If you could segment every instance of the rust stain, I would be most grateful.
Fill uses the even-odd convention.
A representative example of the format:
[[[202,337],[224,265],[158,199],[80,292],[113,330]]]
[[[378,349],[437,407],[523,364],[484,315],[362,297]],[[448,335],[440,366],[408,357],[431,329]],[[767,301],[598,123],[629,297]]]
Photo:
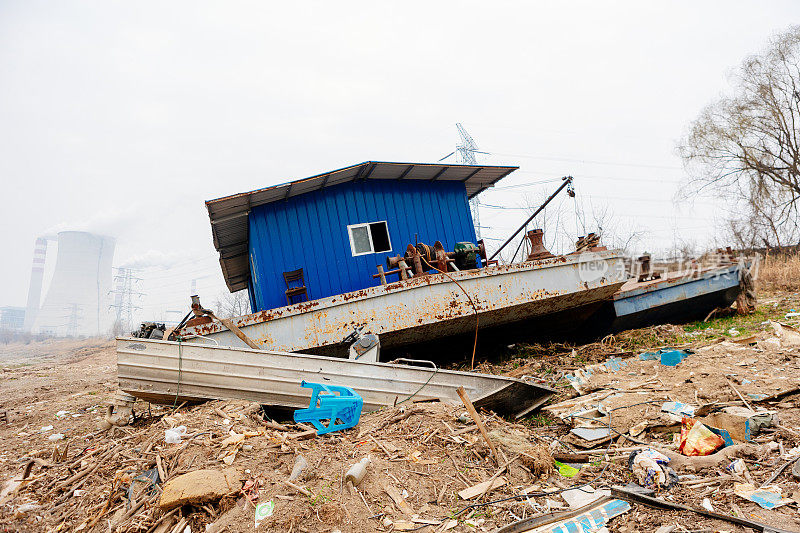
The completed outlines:
[[[471,303],[449,278],[441,274],[432,274],[398,281],[327,298],[259,312],[235,318],[234,322],[262,346],[276,349],[297,350],[336,344],[355,326],[370,325],[374,333],[391,335],[416,336],[430,327],[436,336],[456,333],[471,325],[467,323],[474,319],[474,311]],[[469,270],[449,273],[455,280],[480,283],[468,289],[476,308],[481,315],[481,323],[486,325],[512,322],[564,309],[576,304],[586,304],[588,283],[578,283],[574,293],[567,288],[548,290],[522,286],[517,277],[493,283],[492,277],[506,273],[515,276],[567,262],[567,257],[560,256],[521,264],[493,266],[478,270]],[[436,298],[427,298],[427,292],[414,294],[399,303],[383,305],[366,301],[372,298],[426,286],[443,286]],[[217,322],[194,327],[191,332],[207,335],[227,330]],[[276,327],[286,328],[292,333],[272,329],[268,324],[279,319],[300,320]],[[614,283],[602,277],[597,287]],[[342,309],[345,313],[333,310],[346,303],[353,307]]]

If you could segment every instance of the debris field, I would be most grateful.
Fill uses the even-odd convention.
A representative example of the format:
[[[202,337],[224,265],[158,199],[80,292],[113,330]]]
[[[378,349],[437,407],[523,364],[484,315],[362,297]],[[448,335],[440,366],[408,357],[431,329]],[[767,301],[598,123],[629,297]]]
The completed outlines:
[[[309,426],[270,419],[260,405],[242,401],[214,401],[201,404],[157,406],[138,401],[130,425],[101,430],[106,407],[116,391],[113,345],[77,341],[69,350],[62,344],[28,364],[4,364],[0,428],[0,527],[7,531],[229,532],[260,531],[562,531],[571,518],[584,531],[770,531],[752,523],[767,524],[775,531],[800,531],[800,358],[800,333],[790,326],[768,321],[753,335],[720,338],[614,356],[582,368],[567,351],[560,359],[573,362],[556,371],[539,367],[538,374],[558,384],[561,395],[529,419],[511,420],[487,411],[471,417],[467,404],[402,402],[394,407],[362,415],[356,428],[319,435]],[[731,438],[721,447],[707,431],[697,445],[693,431],[709,426]],[[496,365],[494,372],[537,374],[533,356],[526,367],[511,369]],[[679,451],[715,442],[713,453],[689,456]],[[642,494],[678,508],[656,509],[632,495]],[[686,354],[674,367],[663,363],[672,350]]]

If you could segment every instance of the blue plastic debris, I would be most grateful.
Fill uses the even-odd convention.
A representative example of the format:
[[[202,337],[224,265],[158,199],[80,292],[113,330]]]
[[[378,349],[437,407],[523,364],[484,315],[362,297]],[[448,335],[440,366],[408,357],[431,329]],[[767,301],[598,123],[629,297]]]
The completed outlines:
[[[598,531],[609,521],[617,516],[627,512],[631,509],[630,504],[625,501],[617,499],[598,504],[586,511],[573,517],[566,518],[558,522],[550,524],[534,529],[543,533],[588,533]]]
[[[661,364],[667,366],[675,366],[692,353],[692,351],[671,349],[662,349],[655,352],[646,352],[639,355],[641,360],[651,360],[660,359]]]
[[[730,434],[727,430],[714,427],[710,426],[706,424],[709,430],[723,439],[724,443],[724,447],[731,446],[735,443],[734,442]]]
[[[793,501],[788,498],[782,498],[782,489],[778,486],[772,485],[756,489],[752,484],[740,483],[734,483],[734,493],[739,496],[756,503],[764,509],[773,509],[787,504]]]
[[[671,413],[680,416],[694,417],[695,411],[695,407],[691,405],[680,402],[666,402],[661,406],[661,411]]]
[[[604,363],[607,370],[611,372],[617,372],[628,364],[619,357],[611,357]]]
[[[348,387],[307,382],[303,380],[300,386],[313,389],[312,396],[308,408],[295,410],[294,415],[294,422],[308,422],[316,428],[319,435],[354,427],[359,422],[364,400],[358,394]],[[327,425],[323,425],[323,420],[328,420]]]
[[[583,387],[589,383],[593,375],[598,372],[608,372],[615,373],[627,366],[627,363],[619,357],[612,357],[602,363],[587,366],[583,369],[578,369],[572,374],[565,375],[565,377],[576,390],[583,395],[584,392]]]

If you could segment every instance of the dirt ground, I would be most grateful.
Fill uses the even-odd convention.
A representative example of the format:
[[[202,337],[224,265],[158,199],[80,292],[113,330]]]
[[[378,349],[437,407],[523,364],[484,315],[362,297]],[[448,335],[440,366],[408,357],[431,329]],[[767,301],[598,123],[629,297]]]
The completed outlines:
[[[662,326],[629,332],[589,345],[514,346],[492,363],[482,363],[478,370],[515,376],[532,375],[550,382],[559,392],[549,408],[521,421],[506,420],[492,413],[481,413],[497,453],[497,459],[471,420],[459,420],[465,407],[435,403],[408,404],[364,415],[353,430],[308,438],[304,426],[266,424],[258,406],[242,401],[221,401],[192,406],[153,406],[137,401],[132,424],[102,432],[97,429],[116,390],[114,343],[100,340],[60,341],[0,347],[3,380],[0,410],[7,412],[7,423],[0,420],[0,531],[115,531],[161,533],[182,531],[255,532],[253,503],[274,501],[274,513],[260,522],[257,531],[494,531],[524,518],[569,509],[562,490],[587,483],[597,489],[639,481],[627,466],[629,450],[639,442],[670,451],[679,428],[659,409],[662,401],[681,401],[695,405],[740,403],[736,389],[754,404],[778,413],[781,427],[765,428],[741,455],[756,487],[791,459],[800,442],[800,390],[800,350],[791,341],[791,329],[778,343],[772,321],[799,307],[797,294],[764,297],[755,316],[725,318],[684,326]],[[790,502],[776,509],[767,510],[733,493],[734,483],[746,481],[726,471],[725,461],[702,468],[676,468],[681,484],[657,491],[660,498],[698,508],[705,497],[718,513],[762,522],[791,531],[800,531],[800,486],[787,467],[773,482]],[[171,484],[193,470],[233,468],[243,488],[223,497],[166,511],[158,507],[163,481],[153,488],[141,475],[152,468]],[[609,532],[654,531],[662,526],[675,525],[674,531],[749,531],[743,527],[684,511],[656,510],[634,503],[630,511],[607,522]],[[612,441],[581,448],[568,436],[576,420],[562,419],[558,404],[584,400],[606,390],[616,394],[603,405],[615,410],[610,425],[616,432]],[[625,367],[613,372],[594,372],[580,397],[564,376],[612,357],[622,358]],[[674,368],[639,359],[640,352],[663,347],[690,347],[695,353]],[[576,477],[568,478],[554,470],[553,455],[589,453]],[[372,459],[363,482],[356,489],[343,482],[347,468],[368,455]],[[464,499],[458,492],[490,479],[502,484],[473,499]],[[178,445],[164,442],[166,429],[186,425],[187,434]],[[290,485],[285,482],[301,454],[308,465]],[[634,438],[632,428],[643,421],[648,428]]]

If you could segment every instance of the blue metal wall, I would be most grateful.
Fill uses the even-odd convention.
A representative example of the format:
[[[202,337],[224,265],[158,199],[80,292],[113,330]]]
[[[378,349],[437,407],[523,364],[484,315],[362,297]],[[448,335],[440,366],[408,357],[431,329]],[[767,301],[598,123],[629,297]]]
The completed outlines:
[[[464,184],[460,182],[365,180],[342,184],[253,208],[249,215],[249,247],[251,274],[251,301],[254,311],[286,306],[284,272],[303,268],[307,287],[312,298],[316,299],[378,285],[381,281],[372,278],[378,264],[385,265],[385,257],[404,253],[407,245],[415,242],[415,233],[419,241],[431,245],[439,239],[448,251],[458,242],[475,242],[476,238]],[[375,253],[352,257],[347,225],[381,221],[387,221],[392,250],[386,253]]]

